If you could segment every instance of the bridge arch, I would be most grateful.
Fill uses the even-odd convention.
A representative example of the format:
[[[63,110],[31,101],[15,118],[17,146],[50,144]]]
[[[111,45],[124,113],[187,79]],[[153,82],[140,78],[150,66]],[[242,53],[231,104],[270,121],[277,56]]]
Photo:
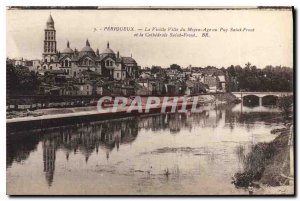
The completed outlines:
[[[278,102],[279,96],[277,95],[265,95],[267,96],[263,96],[262,99],[262,105],[276,105]]]
[[[250,106],[259,106],[260,104],[260,99],[262,99],[258,96],[253,94],[246,94],[248,95],[244,95],[242,98],[242,101],[243,105]]]

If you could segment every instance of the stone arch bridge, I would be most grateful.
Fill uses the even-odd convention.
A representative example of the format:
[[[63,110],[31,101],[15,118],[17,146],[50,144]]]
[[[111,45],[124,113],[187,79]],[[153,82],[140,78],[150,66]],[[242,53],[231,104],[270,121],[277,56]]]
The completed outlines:
[[[233,96],[234,95],[242,101],[243,104],[243,98],[247,96],[255,96],[259,98],[259,106],[262,106],[262,100],[264,97],[271,96],[279,98],[279,97],[284,96],[290,96],[294,94],[291,92],[232,92]]]

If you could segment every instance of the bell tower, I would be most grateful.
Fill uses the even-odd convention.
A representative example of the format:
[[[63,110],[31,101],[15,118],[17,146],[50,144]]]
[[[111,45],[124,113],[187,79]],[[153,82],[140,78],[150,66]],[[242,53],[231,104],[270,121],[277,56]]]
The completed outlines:
[[[46,23],[46,28],[44,31],[45,34],[44,39],[44,44],[43,57],[44,61],[49,62],[51,61],[51,56],[55,55],[57,51],[56,48],[56,31],[54,25],[54,21],[51,15],[51,13]]]

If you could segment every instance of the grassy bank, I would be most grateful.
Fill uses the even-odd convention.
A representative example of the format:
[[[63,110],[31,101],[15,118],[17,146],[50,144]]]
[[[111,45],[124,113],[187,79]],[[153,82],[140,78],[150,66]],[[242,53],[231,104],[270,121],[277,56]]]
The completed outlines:
[[[254,186],[258,187],[261,185],[271,186],[273,187],[278,186],[289,185],[289,180],[287,177],[290,173],[289,147],[288,143],[289,139],[289,132],[283,131],[270,143],[260,143],[254,146],[253,147],[251,152],[247,156],[245,160],[245,167],[244,172],[235,174],[233,183],[234,183],[236,187],[245,187]],[[287,125],[287,130],[289,131],[290,127]]]

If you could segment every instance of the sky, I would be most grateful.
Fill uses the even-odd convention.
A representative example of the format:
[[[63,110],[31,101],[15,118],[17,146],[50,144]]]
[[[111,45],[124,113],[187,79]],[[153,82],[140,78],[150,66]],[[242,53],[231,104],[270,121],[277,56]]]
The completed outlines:
[[[76,48],[80,51],[85,45],[87,37],[94,51],[99,48],[100,54],[106,47],[107,41],[115,52],[119,51],[121,56],[131,56],[143,67],[155,65],[165,67],[175,63],[183,67],[191,66],[206,66],[227,67],[231,65],[245,65],[248,61],[260,68],[270,65],[275,66],[279,65],[293,67],[293,31],[292,12],[287,10],[192,10],[6,10],[6,52],[8,57],[12,58],[41,59],[43,47],[44,31],[50,12],[54,20],[56,32],[58,50],[65,49],[68,40],[72,49]],[[196,33],[197,37],[178,37],[174,38],[168,37],[134,37],[134,33],[140,32],[136,29],[143,29],[150,28],[189,28],[202,29],[206,28],[217,29],[217,32],[210,32],[208,37],[202,37],[200,33]],[[136,32],[103,31],[104,27],[108,26],[119,27],[134,27]],[[254,29],[254,32],[225,32],[219,30],[229,28]],[[102,30],[94,31],[94,27]],[[139,31],[145,34],[145,31]]]

